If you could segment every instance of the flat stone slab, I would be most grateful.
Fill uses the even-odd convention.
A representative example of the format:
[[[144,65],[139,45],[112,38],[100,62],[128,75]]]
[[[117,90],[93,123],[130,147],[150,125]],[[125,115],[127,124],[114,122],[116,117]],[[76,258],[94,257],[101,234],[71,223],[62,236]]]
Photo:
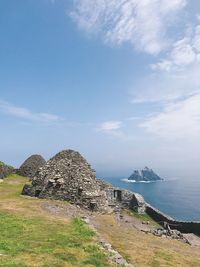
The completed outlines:
[[[187,240],[190,245],[195,246],[200,246],[200,237],[199,237],[194,234],[191,233],[187,234],[183,234],[184,238]]]

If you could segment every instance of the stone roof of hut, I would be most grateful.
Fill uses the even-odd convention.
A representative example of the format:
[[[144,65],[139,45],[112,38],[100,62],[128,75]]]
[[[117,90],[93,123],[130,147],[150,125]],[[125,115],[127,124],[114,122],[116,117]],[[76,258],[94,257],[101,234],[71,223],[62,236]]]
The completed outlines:
[[[46,163],[45,159],[40,155],[39,155],[35,154],[37,155],[32,155],[24,161],[24,162],[17,171],[17,172],[19,175],[31,178],[33,178],[38,170]]]
[[[40,198],[49,198],[54,199],[65,200],[70,201],[86,208],[88,208],[93,205],[94,206],[90,208],[101,209],[105,208],[106,204],[106,196],[104,191],[102,191],[94,173],[89,164],[86,160],[79,152],[72,150],[63,150],[57,154],[46,163],[38,172],[33,179],[31,189],[30,187],[28,195],[36,196]]]

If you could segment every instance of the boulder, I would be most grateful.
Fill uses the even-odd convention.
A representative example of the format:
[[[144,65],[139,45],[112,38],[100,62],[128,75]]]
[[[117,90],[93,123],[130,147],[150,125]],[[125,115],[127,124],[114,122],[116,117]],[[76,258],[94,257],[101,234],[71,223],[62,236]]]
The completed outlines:
[[[95,174],[86,160],[82,157],[80,153],[72,150],[65,150],[60,152],[48,161],[36,174],[32,180],[32,186],[25,185],[22,194],[36,197],[43,198],[69,201],[78,205],[82,207],[87,208],[93,210],[102,211],[106,209],[108,205],[106,197],[106,193],[101,188],[98,181],[96,179]]]
[[[17,174],[27,177],[32,178],[34,177],[36,173],[39,169],[40,168],[45,165],[46,162],[44,158],[40,155],[33,155],[26,159],[25,161],[20,167],[17,171]]]

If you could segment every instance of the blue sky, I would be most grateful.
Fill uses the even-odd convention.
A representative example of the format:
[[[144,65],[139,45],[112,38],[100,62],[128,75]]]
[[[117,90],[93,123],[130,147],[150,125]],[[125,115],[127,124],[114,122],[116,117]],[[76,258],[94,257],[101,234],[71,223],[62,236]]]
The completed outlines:
[[[199,0],[150,0],[38,0],[2,0],[0,4],[0,132],[1,139],[0,159],[17,166],[28,156],[34,153],[42,154],[47,160],[61,149],[71,148],[78,150],[84,155],[97,171],[98,175],[107,176],[127,176],[134,168],[151,167],[166,177],[183,177],[191,173],[196,176],[200,170],[199,160],[200,150],[200,6]]]

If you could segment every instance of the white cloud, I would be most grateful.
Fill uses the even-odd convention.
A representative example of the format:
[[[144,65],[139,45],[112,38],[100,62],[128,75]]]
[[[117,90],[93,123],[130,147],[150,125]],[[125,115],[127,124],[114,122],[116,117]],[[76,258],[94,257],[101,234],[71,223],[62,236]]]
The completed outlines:
[[[200,61],[200,25],[196,25],[194,28],[190,28],[187,32],[186,36],[183,38],[179,40],[174,43],[170,52],[168,56],[159,62],[155,64],[152,64],[151,66],[153,70],[170,71],[179,70],[184,67],[195,63],[199,63]]]
[[[149,116],[147,118],[143,123],[139,124],[148,134],[150,133],[166,139],[166,140],[177,139],[193,140],[193,142],[199,143],[200,127],[200,46],[200,25],[196,25],[195,27],[190,27],[184,37],[173,44],[167,56],[157,63],[151,66],[155,72],[145,79],[139,86],[137,92],[133,93],[132,103],[156,104],[156,110],[160,110],[160,111]]]
[[[142,127],[149,133],[155,134],[155,135],[169,139],[173,139],[177,138],[179,139],[184,138],[188,140],[192,138],[199,138],[200,134],[200,93],[189,97],[186,99],[171,103],[165,106],[164,110],[160,113],[153,116],[149,118],[144,122],[139,125]]]
[[[174,49],[172,50],[171,57],[174,63],[175,64],[179,66],[186,65],[193,63],[196,59],[196,55],[192,48],[193,47],[189,44],[187,39],[184,39],[179,41],[174,44]]]
[[[185,98],[197,93],[200,92],[200,64],[196,63],[191,65],[184,68],[184,69],[171,72],[157,72],[143,78],[145,79],[133,87],[137,87],[137,90],[132,92],[132,98],[131,103],[157,103],[162,104],[167,102]]]
[[[35,113],[26,108],[13,105],[13,104],[4,101],[0,101],[0,111],[4,113],[15,117],[18,118],[35,121],[44,122],[54,122],[59,121],[62,119],[58,116],[53,114],[47,113]]]
[[[125,120],[130,121],[136,121],[141,119],[141,117],[135,116],[131,116],[133,117],[129,117]]]
[[[186,5],[186,0],[175,0],[171,1],[167,0],[91,0],[74,0],[74,8],[70,15],[80,28],[90,33],[95,34],[97,33],[101,35],[104,41],[113,44],[119,45],[124,43],[128,43],[134,46],[138,50],[146,52],[150,54],[157,54],[166,48],[170,41],[167,35],[168,29],[176,23],[177,23],[177,13],[181,11]]]
[[[119,121],[109,121],[102,123],[99,128],[102,130],[107,131],[113,130],[117,130],[117,129],[121,128],[121,124],[123,124]]]
[[[200,52],[200,25],[198,25],[197,27],[196,25],[195,32],[195,33],[192,41],[193,47],[197,52]]]
[[[165,73],[156,74],[156,77],[149,81],[146,81],[146,86],[150,85],[147,90],[147,87],[134,98],[134,103],[138,103],[145,105],[145,109],[150,104],[151,108],[150,109],[152,114],[147,114],[147,119],[145,119],[143,123],[139,123],[139,126],[143,128],[147,134],[151,134],[168,140],[175,139],[184,139],[188,142],[192,140],[199,144],[200,126],[200,66],[195,64],[191,69],[187,69],[182,72],[173,74]]]
[[[96,130],[104,133],[111,134],[116,136],[120,136],[121,134],[122,133],[118,130],[120,130],[122,126],[122,122],[120,121],[106,121],[99,125],[97,129]]]
[[[174,43],[171,51],[167,57],[151,67],[155,70],[158,70],[145,79],[138,87],[139,90],[133,94],[132,103],[156,103],[161,111],[157,115],[152,115],[143,123],[140,125],[149,133],[153,133],[165,137],[183,137],[196,136],[199,134],[200,124],[199,118],[200,114],[200,64],[199,57],[200,29],[200,25],[196,25],[194,28],[190,28],[184,38]]]

